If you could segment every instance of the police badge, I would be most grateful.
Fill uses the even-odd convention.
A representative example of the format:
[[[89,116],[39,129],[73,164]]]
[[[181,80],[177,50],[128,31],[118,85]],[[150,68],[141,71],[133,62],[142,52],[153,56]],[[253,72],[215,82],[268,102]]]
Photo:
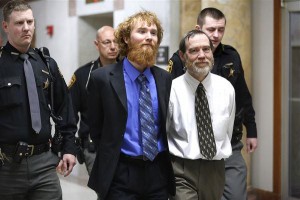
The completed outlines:
[[[234,75],[235,70],[234,69],[233,63],[228,63],[224,65],[223,68],[227,70],[225,71],[229,70],[228,74],[228,78],[231,77],[235,76]]]

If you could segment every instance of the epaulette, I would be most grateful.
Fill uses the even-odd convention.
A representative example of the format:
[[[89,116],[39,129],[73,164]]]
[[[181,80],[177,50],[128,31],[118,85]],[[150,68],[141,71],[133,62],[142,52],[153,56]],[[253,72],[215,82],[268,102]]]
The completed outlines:
[[[228,45],[222,44],[222,50],[226,52],[227,51],[231,52],[230,51],[238,52],[235,48],[230,45]]]

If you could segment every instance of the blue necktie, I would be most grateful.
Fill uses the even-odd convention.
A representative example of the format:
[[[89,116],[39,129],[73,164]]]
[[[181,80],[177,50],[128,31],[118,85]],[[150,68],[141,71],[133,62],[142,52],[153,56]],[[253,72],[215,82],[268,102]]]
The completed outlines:
[[[157,131],[156,133],[155,128],[154,117],[152,107],[152,102],[151,98],[150,91],[146,84],[147,83],[147,79],[142,73],[138,78],[138,80],[141,85],[140,93],[139,98],[139,106],[140,122],[142,137],[143,151],[143,155],[150,160],[153,161],[158,153],[157,136]]]
[[[33,72],[32,66],[28,59],[29,55],[25,54],[21,54],[20,56],[23,61],[24,59],[24,70],[27,88],[27,92],[29,101],[30,111],[32,126],[33,129],[36,133],[37,134],[40,132],[41,128],[41,120],[40,111],[39,100],[37,90],[34,73]]]
[[[196,91],[195,98],[195,110],[197,126],[199,141],[200,148],[201,152],[202,155],[209,160],[213,159],[216,153],[216,147],[214,135],[212,127],[210,112],[208,103],[204,88],[202,84],[203,83],[200,83]]]

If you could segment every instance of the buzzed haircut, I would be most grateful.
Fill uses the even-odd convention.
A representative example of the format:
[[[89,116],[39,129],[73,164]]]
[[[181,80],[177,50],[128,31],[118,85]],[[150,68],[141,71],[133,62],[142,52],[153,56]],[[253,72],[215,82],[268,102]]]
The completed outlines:
[[[212,7],[210,7],[203,9],[199,14],[197,19],[197,23],[201,28],[205,23],[205,17],[207,16],[212,17],[212,18],[217,20],[224,19],[225,19],[225,25],[226,23],[226,19],[225,15],[221,11],[216,8]]]
[[[11,0],[9,1],[4,5],[3,10],[3,20],[7,22],[9,22],[9,17],[13,11],[25,11],[29,9],[31,10],[31,8],[29,4],[25,1],[21,0]]]

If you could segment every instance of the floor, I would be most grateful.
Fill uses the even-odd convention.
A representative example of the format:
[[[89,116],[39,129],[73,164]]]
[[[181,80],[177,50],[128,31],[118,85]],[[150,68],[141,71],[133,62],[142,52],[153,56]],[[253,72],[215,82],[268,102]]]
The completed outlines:
[[[63,200],[96,200],[97,196],[95,192],[89,188],[87,186],[88,179],[88,175],[86,170],[85,165],[81,165],[77,163],[73,170],[73,172],[67,177],[60,176],[61,185],[63,194]],[[280,200],[280,196],[272,193],[260,190],[253,188],[249,188],[248,191],[248,195],[247,199],[250,200]]]
[[[86,170],[85,165],[81,165],[77,163],[73,170],[71,174],[67,177],[60,176],[61,185],[63,194],[63,200],[83,200],[81,199],[88,200],[96,200],[97,196],[95,192],[89,188],[87,186],[88,179],[88,175]]]

